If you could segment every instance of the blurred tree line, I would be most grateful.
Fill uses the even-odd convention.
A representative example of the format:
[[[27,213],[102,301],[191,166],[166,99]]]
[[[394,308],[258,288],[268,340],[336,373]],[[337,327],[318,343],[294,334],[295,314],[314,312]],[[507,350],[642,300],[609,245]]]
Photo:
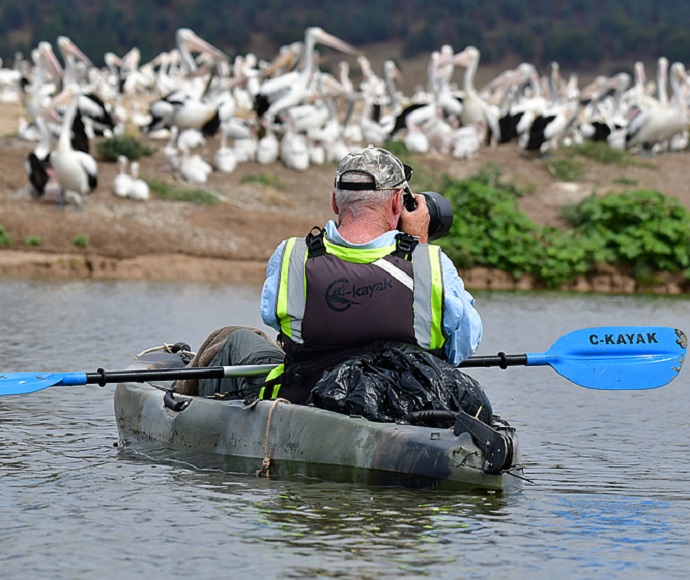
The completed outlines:
[[[690,3],[668,0],[495,0],[352,0],[346,2],[323,0],[234,0],[223,2],[215,0],[115,0],[62,2],[57,0],[3,0],[0,6],[0,56],[9,64],[17,51],[27,56],[39,41],[46,40],[54,44],[58,35],[67,35],[100,67],[103,56],[108,51],[121,55],[134,46],[140,47],[143,63],[173,46],[175,29],[186,26],[231,56],[253,50],[261,58],[272,58],[280,46],[301,39],[307,26],[317,25],[359,47],[378,42],[401,40],[404,59],[426,54],[446,43],[458,50],[471,43],[482,49],[482,63],[499,62],[510,56],[539,65],[555,60],[567,67],[588,68],[608,60],[652,60],[663,54],[671,60],[687,61],[690,54],[690,36],[686,32],[690,23]]]

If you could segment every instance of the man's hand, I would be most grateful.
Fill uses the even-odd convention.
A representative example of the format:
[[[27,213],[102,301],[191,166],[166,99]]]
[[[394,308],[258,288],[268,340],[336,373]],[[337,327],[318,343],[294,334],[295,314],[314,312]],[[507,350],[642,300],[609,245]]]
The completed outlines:
[[[416,205],[415,211],[409,211],[403,206],[400,218],[400,224],[399,228],[404,232],[418,238],[420,243],[428,243],[428,234],[430,218],[424,195],[420,194],[413,194]]]

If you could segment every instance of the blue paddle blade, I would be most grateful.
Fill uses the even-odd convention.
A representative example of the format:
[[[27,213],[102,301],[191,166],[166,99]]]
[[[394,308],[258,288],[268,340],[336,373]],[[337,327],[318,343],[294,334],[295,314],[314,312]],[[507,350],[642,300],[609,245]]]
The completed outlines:
[[[86,384],[86,373],[51,373],[41,374],[25,372],[19,373],[8,373],[0,374],[0,395],[9,395],[24,394],[36,392],[52,386],[61,385],[81,385]]]
[[[687,347],[687,338],[681,330],[664,327],[596,327],[574,331],[558,339],[546,353],[527,353],[527,365],[549,365],[561,375],[574,383],[588,388],[606,390],[634,390],[658,388],[667,384],[677,376],[683,364]]]

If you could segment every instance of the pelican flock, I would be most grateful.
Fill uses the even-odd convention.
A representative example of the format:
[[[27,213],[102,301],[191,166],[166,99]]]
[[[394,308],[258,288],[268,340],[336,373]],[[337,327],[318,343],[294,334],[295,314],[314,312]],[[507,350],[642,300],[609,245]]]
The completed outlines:
[[[38,143],[27,159],[27,174],[35,197],[40,197],[49,180],[59,183],[62,201],[77,198],[79,205],[96,185],[98,167],[88,148],[92,139],[134,133],[163,141],[168,166],[181,180],[204,185],[212,172],[232,173],[240,163],[282,164],[295,171],[306,171],[310,166],[337,161],[350,150],[370,144],[401,141],[412,154],[436,153],[463,160],[479,153],[482,147],[499,147],[511,142],[537,154],[589,140],[607,142],[611,147],[650,154],[685,149],[688,144],[688,105],[690,101],[690,80],[683,64],[659,57],[656,62],[656,83],[649,83],[642,62],[633,63],[630,74],[600,75],[589,85],[579,88],[577,74],[564,79],[555,61],[542,74],[529,62],[500,73],[482,87],[475,86],[481,59],[480,48],[468,45],[457,51],[447,44],[430,54],[425,82],[408,95],[399,87],[411,85],[391,59],[384,63],[380,76],[363,51],[317,27],[308,27],[302,39],[283,46],[273,60],[261,60],[252,53],[231,57],[187,28],[178,29],[173,46],[144,64],[136,46],[121,57],[107,52],[101,69],[65,35],[56,40],[62,65],[49,42],[41,41],[27,60],[16,59],[11,68],[0,68],[0,102],[19,102],[25,107],[16,136]],[[149,199],[140,179],[126,174],[126,160],[120,160],[121,169],[110,188],[120,198]],[[322,69],[321,46],[340,53],[334,74]],[[139,187],[133,196],[127,192],[135,180]]]

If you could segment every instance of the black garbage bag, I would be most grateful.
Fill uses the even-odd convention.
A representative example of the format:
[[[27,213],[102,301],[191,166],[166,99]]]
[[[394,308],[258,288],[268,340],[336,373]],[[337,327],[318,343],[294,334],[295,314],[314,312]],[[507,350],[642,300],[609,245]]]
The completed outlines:
[[[409,345],[378,343],[366,351],[353,357],[326,371],[312,390],[308,403],[317,407],[349,415],[358,415],[372,421],[383,422],[394,422],[404,420],[411,413],[422,411],[441,411],[456,412],[460,409],[490,425],[493,418],[492,410],[489,400],[480,384],[474,379],[448,363],[429,353]]]

